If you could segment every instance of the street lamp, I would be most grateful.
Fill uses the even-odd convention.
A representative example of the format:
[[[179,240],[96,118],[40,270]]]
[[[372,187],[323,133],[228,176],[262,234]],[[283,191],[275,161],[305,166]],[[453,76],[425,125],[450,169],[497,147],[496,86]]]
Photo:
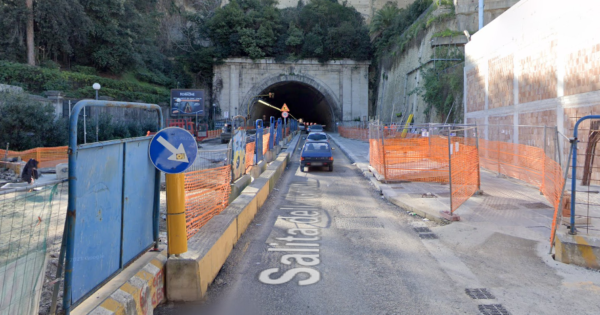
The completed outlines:
[[[101,85],[98,83],[94,83],[92,86],[96,93],[96,100],[98,100],[98,91],[101,89]]]
[[[98,92],[101,88],[101,85],[98,83],[94,83],[92,86],[95,91],[96,95],[96,100],[98,100]],[[98,118],[98,114],[96,112],[96,142],[98,142],[99,124]],[[85,112],[84,114],[84,120],[85,118]]]

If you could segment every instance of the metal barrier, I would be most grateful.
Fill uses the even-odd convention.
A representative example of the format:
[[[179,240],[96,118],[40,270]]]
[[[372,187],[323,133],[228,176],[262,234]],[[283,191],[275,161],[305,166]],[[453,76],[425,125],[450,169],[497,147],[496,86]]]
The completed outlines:
[[[387,181],[412,181],[450,183],[450,215],[480,188],[479,160],[477,142],[477,127],[456,125],[435,125],[411,126],[410,132],[404,128],[388,128],[378,123],[372,123],[369,127],[370,159],[371,166]]]
[[[59,274],[53,282],[45,282],[46,273],[52,265],[47,263],[50,253],[55,257],[63,256],[64,252],[61,248],[67,204],[67,187],[64,180],[56,180],[49,182],[4,190],[0,190],[0,289],[0,314],[37,314],[42,311],[47,313],[48,309],[40,310],[40,299],[43,290],[45,296],[52,296],[51,291],[55,290],[54,299],[55,303],[58,293],[58,287],[52,284],[63,276]]]
[[[273,150],[276,139],[275,119],[272,115],[270,118],[269,133],[270,133],[269,144],[269,150]]]
[[[280,145],[281,142],[283,138],[283,131],[282,120],[283,119],[279,118],[277,120],[277,132],[276,145]]]
[[[158,105],[150,104],[104,101],[82,100],[74,106],[70,120],[69,139],[69,197],[66,230],[66,259],[63,302],[64,311],[69,314],[72,307],[94,292],[97,288],[150,248],[158,246],[158,229],[160,173],[152,164],[148,156],[148,148],[151,137],[132,138],[77,145],[77,123],[80,111],[86,106],[103,107],[119,107],[135,109],[153,110],[157,112],[157,120],[161,130],[163,119],[161,109]]]
[[[600,194],[598,186],[591,189],[592,185],[596,185],[600,184],[600,166],[594,163],[596,146],[600,139],[600,115],[589,115],[579,118],[576,122],[573,128],[571,172],[570,214],[569,226],[570,234],[586,233],[600,236],[600,227],[593,221],[600,219]],[[579,154],[577,142],[585,144],[585,153]],[[578,193],[584,195],[578,197]]]
[[[255,165],[259,163],[259,161],[263,161],[263,132],[264,128],[262,119],[258,119],[255,124],[256,128],[256,136],[255,161]]]

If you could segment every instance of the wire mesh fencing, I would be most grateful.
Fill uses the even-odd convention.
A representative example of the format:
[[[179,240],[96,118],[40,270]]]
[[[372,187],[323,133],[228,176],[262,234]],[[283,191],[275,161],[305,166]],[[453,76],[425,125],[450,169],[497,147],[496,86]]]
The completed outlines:
[[[359,140],[367,142],[369,141],[369,126],[367,122],[343,122],[338,125],[338,131],[340,136],[351,139]]]
[[[63,181],[55,181],[0,191],[0,314],[44,314],[48,312],[52,301],[52,293],[54,289],[54,283],[61,279],[54,279],[57,268],[55,264],[60,252],[68,199],[68,185]],[[56,287],[56,299],[59,292]]]
[[[562,224],[570,227],[573,224],[574,233],[600,236],[600,159],[598,156],[600,153],[597,149],[598,142],[600,142],[600,119],[588,119],[583,121],[578,125],[575,176],[572,175],[572,171],[573,164],[571,163],[568,172],[568,180],[567,187],[569,194],[564,197],[562,219]],[[577,115],[575,111],[573,116],[569,117],[569,121],[571,128],[569,131],[569,136],[573,136],[573,128],[575,124],[583,115]],[[573,218],[571,218],[571,208],[573,204],[575,206]],[[575,189],[571,189],[574,185]]]
[[[185,172],[185,198],[186,220],[188,239],[196,234],[200,228],[206,224],[213,216],[219,214],[228,204],[229,192],[230,194],[231,173],[230,148],[225,150],[199,151],[195,163]]]
[[[478,148],[478,132],[477,127],[450,127],[448,130],[449,135],[448,140],[448,145],[450,162],[449,175],[450,173],[451,213],[452,213],[480,189],[480,172]]]

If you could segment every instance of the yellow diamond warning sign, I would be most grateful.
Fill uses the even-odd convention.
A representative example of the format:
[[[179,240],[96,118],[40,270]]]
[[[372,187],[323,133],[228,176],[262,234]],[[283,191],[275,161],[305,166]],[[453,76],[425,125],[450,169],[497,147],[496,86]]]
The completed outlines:
[[[284,103],[283,107],[281,109],[282,112],[288,112],[290,111],[287,105]]]

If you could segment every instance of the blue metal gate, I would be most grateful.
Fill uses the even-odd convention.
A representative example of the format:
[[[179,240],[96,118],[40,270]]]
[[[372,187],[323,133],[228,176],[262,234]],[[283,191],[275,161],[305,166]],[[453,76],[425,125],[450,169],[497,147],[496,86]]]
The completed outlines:
[[[69,158],[69,198],[66,231],[67,235],[65,279],[64,288],[63,307],[68,315],[73,305],[77,304],[120,271],[129,263],[152,247],[157,247],[158,231],[160,172],[154,168],[148,156],[148,147],[152,137],[140,137],[77,145],[77,124],[79,113],[85,106],[106,107],[120,107],[151,110],[157,110],[159,129],[162,129],[162,113],[159,105],[135,103],[83,100],[75,105],[70,119]]]

